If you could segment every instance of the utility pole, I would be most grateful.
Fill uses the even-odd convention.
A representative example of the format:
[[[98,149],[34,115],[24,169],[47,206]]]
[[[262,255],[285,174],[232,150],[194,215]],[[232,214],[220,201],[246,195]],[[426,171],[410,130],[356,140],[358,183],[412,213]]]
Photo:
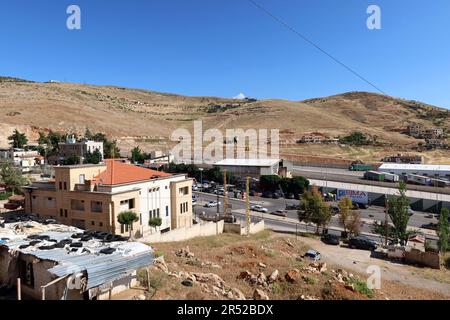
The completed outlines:
[[[250,215],[250,207],[249,196],[249,192],[250,186],[249,188],[250,182],[250,177],[246,177],[246,212],[247,228],[246,232],[248,237],[250,234],[250,222],[251,224]]]
[[[229,214],[228,207],[228,199],[227,182],[227,174],[226,169],[223,174],[224,188],[224,217],[227,218]]]
[[[388,205],[389,207],[387,195],[386,193],[385,198],[385,244],[386,248],[388,244]]]

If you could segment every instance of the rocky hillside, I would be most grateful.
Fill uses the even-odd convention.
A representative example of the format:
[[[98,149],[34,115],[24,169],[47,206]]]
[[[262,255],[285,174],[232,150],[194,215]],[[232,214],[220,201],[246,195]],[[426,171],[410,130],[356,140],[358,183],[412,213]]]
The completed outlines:
[[[36,138],[38,131],[48,129],[83,133],[87,127],[94,131],[102,131],[119,140],[124,150],[136,144],[166,146],[171,131],[180,127],[191,128],[194,120],[203,120],[205,128],[280,128],[284,151],[301,152],[292,146],[305,133],[316,132],[329,136],[335,136],[347,134],[355,130],[359,130],[371,136],[375,136],[387,146],[409,147],[417,145],[418,141],[397,131],[412,122],[420,123],[427,127],[439,126],[448,129],[450,125],[447,110],[414,101],[409,101],[366,92],[355,92],[303,101],[269,100],[258,101],[225,99],[213,97],[191,97],[110,86],[100,86],[64,83],[43,83],[29,82],[12,78],[0,78],[0,147],[7,144],[6,138],[15,127],[26,132],[31,139]]]

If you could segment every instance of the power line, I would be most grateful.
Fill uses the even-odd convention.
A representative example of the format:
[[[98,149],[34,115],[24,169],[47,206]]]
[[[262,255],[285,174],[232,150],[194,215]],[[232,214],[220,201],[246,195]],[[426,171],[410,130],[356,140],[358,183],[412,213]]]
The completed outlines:
[[[247,0],[257,8],[263,12],[277,22],[298,36],[302,39],[309,44],[314,47],[325,55],[338,64],[360,79],[368,84],[383,95],[388,95],[373,83],[367,79],[359,73],[344,63],[339,60],[308,38],[293,27],[275,15],[255,1],[253,0]]]

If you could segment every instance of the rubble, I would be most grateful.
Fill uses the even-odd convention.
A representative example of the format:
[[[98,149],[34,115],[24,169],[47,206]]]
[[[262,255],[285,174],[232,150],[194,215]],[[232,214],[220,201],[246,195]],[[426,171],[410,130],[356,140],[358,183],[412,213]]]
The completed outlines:
[[[263,291],[259,289],[255,289],[254,293],[253,294],[253,299],[256,300],[269,300],[269,298],[267,294]]]
[[[286,273],[285,278],[288,282],[292,282],[290,283],[296,282],[300,275],[300,271],[297,269],[293,269]]]
[[[189,246],[187,246],[185,247],[180,249],[175,252],[175,255],[179,257],[192,258],[196,257],[195,256],[194,253],[191,252]]]
[[[158,269],[166,273],[170,272],[169,271],[167,264],[165,263],[164,256],[160,256],[160,257],[154,259],[153,262],[153,266]]]
[[[260,263],[259,261],[258,266],[262,268],[266,268],[267,266],[267,265],[261,262]]]
[[[279,273],[279,272],[276,268],[271,274],[269,277],[268,281],[270,282],[274,282],[278,279]]]
[[[234,287],[231,291],[233,294],[233,298],[236,300],[246,300],[245,296],[239,289],[235,288]]]

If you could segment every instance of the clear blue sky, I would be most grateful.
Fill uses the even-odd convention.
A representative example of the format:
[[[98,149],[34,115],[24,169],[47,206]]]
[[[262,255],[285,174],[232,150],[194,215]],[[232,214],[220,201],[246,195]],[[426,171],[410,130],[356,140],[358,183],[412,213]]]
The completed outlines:
[[[234,96],[241,92],[260,98],[281,98],[298,100],[350,91],[376,91],[264,14],[246,0],[71,0],[2,0],[0,4],[0,74],[40,81],[54,80],[96,84],[109,84],[191,95]],[[418,100],[450,108],[450,0],[421,1],[415,0],[255,0],[392,96]],[[82,30],[72,32],[66,28],[66,8],[71,4],[80,5],[82,12]],[[366,10],[369,4],[378,4],[382,11],[382,30],[367,30],[366,25]]]

